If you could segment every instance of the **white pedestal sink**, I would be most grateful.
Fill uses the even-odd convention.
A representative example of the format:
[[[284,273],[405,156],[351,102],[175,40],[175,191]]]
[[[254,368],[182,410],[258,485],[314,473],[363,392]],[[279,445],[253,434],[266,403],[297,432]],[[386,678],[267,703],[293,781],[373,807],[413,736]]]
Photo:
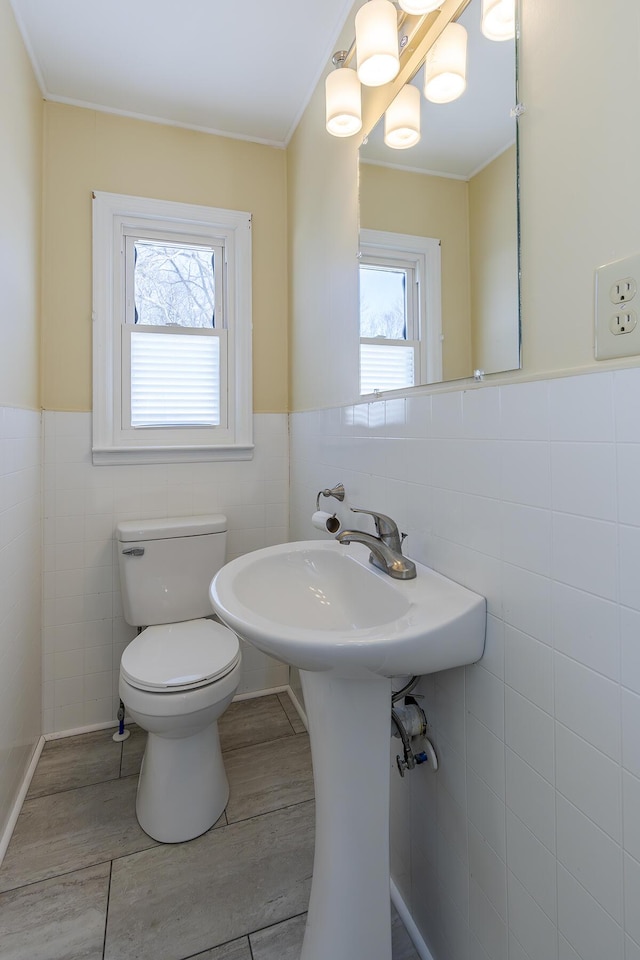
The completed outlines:
[[[214,610],[237,634],[270,655],[300,669],[310,733],[316,797],[316,843],[311,897],[301,960],[391,960],[389,888],[389,744],[392,677],[423,674],[475,662],[483,653],[486,617],[485,599],[418,563],[416,580],[393,580],[368,563],[369,549],[356,543],[306,541],[275,546],[248,554],[224,566],[211,583],[210,596]]]

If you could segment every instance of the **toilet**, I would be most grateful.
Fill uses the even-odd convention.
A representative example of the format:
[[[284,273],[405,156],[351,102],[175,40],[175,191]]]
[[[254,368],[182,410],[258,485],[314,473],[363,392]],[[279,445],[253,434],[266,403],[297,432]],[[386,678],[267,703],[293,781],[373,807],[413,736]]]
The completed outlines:
[[[217,721],[233,698],[240,680],[241,656],[238,639],[233,632],[213,619],[208,594],[210,580],[225,562],[227,517],[219,515],[120,522],[117,526],[117,545],[124,618],[129,624],[144,628],[125,650],[121,658],[119,692],[130,718],[149,733],[137,789],[136,814],[143,831],[164,844],[187,841],[205,832],[218,820],[226,805],[230,791],[220,748]]]

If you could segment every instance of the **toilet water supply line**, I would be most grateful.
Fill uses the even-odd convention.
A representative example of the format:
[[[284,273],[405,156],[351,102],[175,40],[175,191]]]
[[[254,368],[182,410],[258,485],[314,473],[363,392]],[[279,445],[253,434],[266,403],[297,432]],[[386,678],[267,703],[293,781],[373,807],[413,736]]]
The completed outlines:
[[[113,734],[112,739],[116,742],[120,742],[128,739],[130,735],[130,731],[126,729],[124,725],[125,715],[125,706],[123,701],[120,697],[119,701],[119,705],[117,713],[118,725],[118,731]],[[137,630],[138,635],[141,633],[143,628],[139,626]]]
[[[117,714],[117,718],[119,722],[118,731],[113,734],[112,739],[117,742],[125,740],[130,737],[130,731],[125,729],[124,723],[125,715],[125,707],[122,699],[120,699]]]
[[[438,760],[432,742],[426,737],[427,723],[426,715],[414,697],[407,696],[415,687],[419,681],[420,677],[412,677],[407,685],[392,695],[392,702],[391,719],[396,731],[392,731],[392,735],[400,738],[403,745],[403,756],[397,755],[396,760],[400,776],[404,777],[406,769],[410,770],[425,762],[430,762],[434,771],[438,770]],[[411,740],[418,737],[423,739],[423,750],[414,754]],[[404,698],[405,702],[396,706],[397,702]]]

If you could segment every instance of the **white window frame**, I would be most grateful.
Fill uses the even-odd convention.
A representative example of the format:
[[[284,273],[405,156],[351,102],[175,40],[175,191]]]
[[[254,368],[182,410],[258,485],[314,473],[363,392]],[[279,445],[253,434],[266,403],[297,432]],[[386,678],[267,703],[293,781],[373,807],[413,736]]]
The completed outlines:
[[[93,464],[148,463],[183,461],[249,459],[253,456],[251,256],[251,217],[250,213],[122,195],[96,192],[93,196]],[[220,338],[221,356],[221,425],[208,427],[129,427],[126,415],[129,394],[127,342],[135,326],[127,322],[126,244],[131,237],[165,240],[167,244],[196,243],[213,246],[223,253],[222,325],[211,329],[167,327],[167,333],[210,335]]]
[[[441,245],[439,239],[362,228],[360,232],[360,262],[403,269],[414,275],[413,291],[407,289],[407,340],[384,340],[360,337],[360,343],[384,343],[388,345],[415,346],[415,386],[442,381],[442,318],[441,295]],[[402,394],[409,387],[393,391],[384,391],[385,394]],[[359,394],[366,397],[377,394]],[[358,375],[358,394],[360,389]]]

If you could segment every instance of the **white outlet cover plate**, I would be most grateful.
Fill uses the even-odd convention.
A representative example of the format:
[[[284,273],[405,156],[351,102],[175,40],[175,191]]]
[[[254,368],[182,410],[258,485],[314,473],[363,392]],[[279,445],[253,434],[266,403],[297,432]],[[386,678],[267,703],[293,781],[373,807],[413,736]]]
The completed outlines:
[[[640,314],[640,253],[601,266],[596,269],[595,296],[595,359],[600,360],[640,355],[640,323],[628,332],[621,334],[613,334],[612,329],[612,319],[615,315],[624,311],[633,311],[636,315]],[[635,281],[636,292],[625,304],[617,302],[613,295],[613,291],[617,283],[630,278]]]

